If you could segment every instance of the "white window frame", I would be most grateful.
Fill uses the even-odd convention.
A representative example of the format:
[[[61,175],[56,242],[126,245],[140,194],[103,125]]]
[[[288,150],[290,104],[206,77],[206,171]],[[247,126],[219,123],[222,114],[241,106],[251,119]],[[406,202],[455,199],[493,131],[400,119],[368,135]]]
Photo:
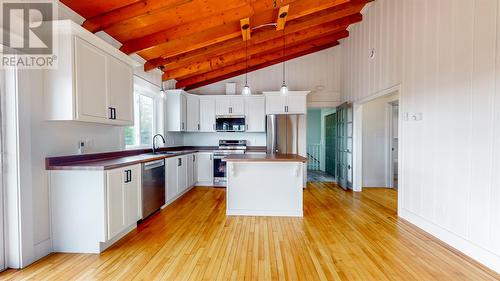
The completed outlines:
[[[160,98],[157,92],[149,88],[143,87],[137,83],[134,83],[134,128],[140,121],[139,116],[136,116],[135,111],[135,100],[137,95],[141,95],[149,97],[153,99],[153,125],[151,139],[158,131],[158,120],[159,104]],[[131,149],[150,148],[152,144],[127,145],[125,143],[125,149]],[[138,129],[139,133],[140,134],[140,130]],[[137,135],[136,138],[137,140]]]

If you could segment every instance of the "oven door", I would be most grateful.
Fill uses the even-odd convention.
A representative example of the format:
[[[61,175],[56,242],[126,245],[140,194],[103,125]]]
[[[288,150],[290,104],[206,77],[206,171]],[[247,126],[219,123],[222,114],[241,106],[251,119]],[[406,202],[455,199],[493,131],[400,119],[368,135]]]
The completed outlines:
[[[214,155],[214,163],[213,167],[214,171],[213,170],[214,176],[214,186],[219,186],[223,187],[226,186],[226,161],[223,159],[227,156],[223,155]]]

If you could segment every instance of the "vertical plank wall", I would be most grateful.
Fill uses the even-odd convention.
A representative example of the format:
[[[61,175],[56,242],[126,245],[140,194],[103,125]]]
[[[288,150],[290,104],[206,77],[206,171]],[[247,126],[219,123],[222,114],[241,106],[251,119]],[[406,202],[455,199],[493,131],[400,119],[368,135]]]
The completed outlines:
[[[402,113],[423,113],[423,121],[403,121],[401,134],[402,171],[400,214],[404,218],[500,273],[500,65],[499,0],[376,0],[365,11],[364,21],[350,29],[351,36],[342,42],[342,100],[355,102],[399,84],[402,90],[400,104]],[[373,59],[369,58],[372,47],[376,51]]]

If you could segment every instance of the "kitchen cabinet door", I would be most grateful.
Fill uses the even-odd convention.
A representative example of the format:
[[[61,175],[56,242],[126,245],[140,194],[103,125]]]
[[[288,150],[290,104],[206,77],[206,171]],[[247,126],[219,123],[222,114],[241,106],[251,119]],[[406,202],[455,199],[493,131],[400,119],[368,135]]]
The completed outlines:
[[[134,121],[133,112],[133,71],[131,67],[118,59],[109,56],[108,59],[108,87],[109,103],[108,107],[114,108],[115,118],[114,122],[120,123],[122,125],[133,125],[133,119]]]
[[[186,98],[187,107],[186,114],[187,118],[186,123],[186,131],[190,131],[191,132],[200,130],[200,104],[199,97],[198,97],[194,95],[187,95]]]
[[[245,113],[245,101],[244,97],[232,97],[230,100],[230,115],[244,115]]]
[[[197,153],[193,153],[195,154],[192,154],[192,160],[193,158],[192,165],[193,174],[192,177],[192,181],[191,186],[192,186],[197,184],[198,174],[198,157]]]
[[[199,184],[206,185],[212,185],[213,183],[213,154],[210,152],[199,152],[197,155],[197,181]]]
[[[107,65],[108,55],[82,39],[75,37],[75,74],[74,81],[76,85],[77,109],[77,119],[81,121],[98,122],[108,122],[110,116],[107,104],[107,84],[108,76]]]
[[[187,164],[188,160],[186,155],[179,157],[178,158],[178,178],[177,193],[180,193],[187,189],[187,183],[188,185],[187,179]]]
[[[181,112],[180,110],[181,117],[180,122],[181,120],[181,131],[186,131],[187,129],[187,99],[186,95],[181,94],[180,96],[181,106]]]
[[[305,95],[288,95],[287,98],[287,109],[286,113],[289,114],[306,114],[307,110],[307,96]]]
[[[129,174],[130,175],[129,182],[125,183],[124,189],[125,215],[125,226],[127,227],[132,225],[142,218],[142,203],[141,194],[142,190],[141,185],[141,174],[142,168],[140,164],[132,166],[126,168],[125,171],[130,171]]]
[[[246,119],[245,117],[246,127],[246,132],[265,132],[265,120],[266,116],[265,109],[265,102],[264,97],[252,97],[245,99],[245,111]]]
[[[216,99],[216,115],[229,115],[230,113],[230,99],[227,97],[220,97]]]
[[[124,168],[117,168],[119,169],[108,170],[106,180],[107,216],[107,224],[108,240],[111,239],[122,231],[123,231],[126,226],[125,215],[125,195],[124,184],[126,177]]]
[[[270,95],[266,96],[265,104],[266,108],[266,114],[285,114],[286,112],[286,107],[287,103],[286,96],[282,96],[282,95],[277,94],[275,95]]]
[[[215,130],[215,117],[216,115],[215,110],[216,112],[215,105],[215,99],[211,98],[200,98],[200,112],[199,116],[200,122],[200,131],[203,132],[214,132]]]
[[[185,158],[186,160],[186,164],[185,162],[186,167],[187,179],[186,188],[190,187],[192,185],[193,179],[193,175],[192,154],[190,154]]]
[[[178,161],[179,157],[173,157],[171,158],[167,158],[165,159],[166,167],[165,173],[166,179],[165,181],[166,185],[166,202],[176,197],[178,193]]]

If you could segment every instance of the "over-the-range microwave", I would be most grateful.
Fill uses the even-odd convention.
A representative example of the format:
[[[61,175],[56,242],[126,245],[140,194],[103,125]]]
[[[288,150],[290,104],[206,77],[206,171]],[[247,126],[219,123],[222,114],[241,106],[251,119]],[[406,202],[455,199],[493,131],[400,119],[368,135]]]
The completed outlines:
[[[219,132],[245,132],[246,127],[245,120],[245,116],[236,116],[222,115],[220,116],[216,116],[216,131]]]

